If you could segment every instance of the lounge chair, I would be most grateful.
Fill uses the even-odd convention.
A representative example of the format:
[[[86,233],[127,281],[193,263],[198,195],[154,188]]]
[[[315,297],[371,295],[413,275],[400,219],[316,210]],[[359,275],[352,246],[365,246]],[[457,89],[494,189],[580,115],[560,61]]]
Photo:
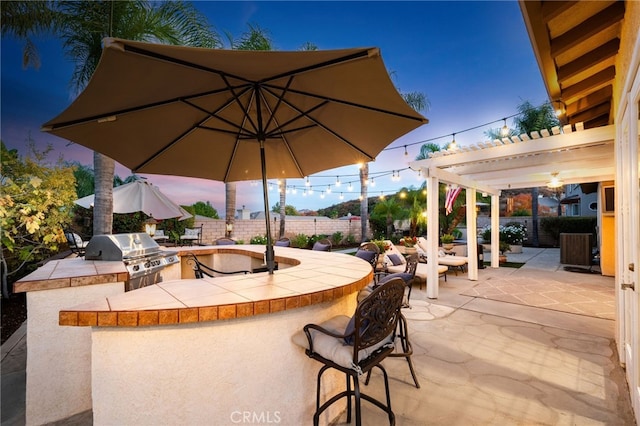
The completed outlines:
[[[395,245],[389,240],[384,240],[390,247],[385,253],[383,262],[386,264],[386,268],[389,273],[402,273],[406,268],[406,259],[399,251]],[[427,282],[427,266],[425,262],[418,263],[415,276]],[[438,265],[438,276],[440,277],[444,276],[446,282],[446,272],[448,271],[448,267],[443,265]]]
[[[460,269],[463,274],[466,270],[466,267],[468,263],[468,257],[464,256],[451,255],[447,254],[442,250],[439,250],[438,260],[438,264],[446,266],[453,269],[457,276],[457,269]],[[427,246],[427,240],[423,237],[418,237],[418,244],[419,254],[421,254],[421,261],[425,263],[427,262],[426,254]]]

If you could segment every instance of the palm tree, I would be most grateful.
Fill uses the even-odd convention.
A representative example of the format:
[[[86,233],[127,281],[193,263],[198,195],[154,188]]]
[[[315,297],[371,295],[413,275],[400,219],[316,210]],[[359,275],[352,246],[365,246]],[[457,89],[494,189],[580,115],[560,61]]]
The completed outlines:
[[[389,239],[393,232],[393,222],[395,218],[402,210],[401,206],[397,202],[394,198],[388,198],[376,204],[374,211],[378,214],[386,216],[386,238]]]
[[[364,163],[360,169],[360,180],[361,194],[360,198],[361,202],[361,230],[362,240],[364,241],[368,232],[368,194],[367,185],[369,172],[368,163]],[[420,92],[409,92],[405,93],[400,93],[406,103],[416,111],[428,110],[430,105],[426,95]]]
[[[430,153],[434,153],[440,151],[442,148],[438,145],[434,143],[426,143],[421,146],[419,154],[416,156],[415,160],[417,161],[421,160],[428,159]]]
[[[96,68],[102,52],[102,39],[111,36],[134,40],[214,48],[222,46],[219,37],[212,30],[206,18],[188,2],[156,2],[144,0],[130,1],[102,1],[80,2],[21,1],[1,3],[2,35],[15,37],[25,42],[24,53],[25,65],[39,66],[39,59],[32,38],[41,34],[61,38],[65,53],[75,64],[71,85],[77,93],[85,87]],[[94,156],[95,188],[94,223],[93,234],[108,234],[112,232],[113,212],[113,182],[115,161],[95,151]]]

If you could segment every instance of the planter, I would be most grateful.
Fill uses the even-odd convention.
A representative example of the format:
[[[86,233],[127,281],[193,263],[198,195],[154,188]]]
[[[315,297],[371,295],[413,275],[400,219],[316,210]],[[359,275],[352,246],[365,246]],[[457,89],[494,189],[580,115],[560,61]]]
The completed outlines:
[[[506,263],[507,261],[507,256],[505,255],[499,255],[499,263],[502,264]]]
[[[406,254],[408,255],[417,253],[417,248],[415,247],[404,247],[405,253]]]
[[[513,244],[515,245],[510,245],[510,249],[509,252],[511,253],[518,254],[522,253],[522,245],[517,245]]]
[[[442,246],[445,250],[449,250],[448,251],[453,249],[454,245],[453,243],[443,243]]]

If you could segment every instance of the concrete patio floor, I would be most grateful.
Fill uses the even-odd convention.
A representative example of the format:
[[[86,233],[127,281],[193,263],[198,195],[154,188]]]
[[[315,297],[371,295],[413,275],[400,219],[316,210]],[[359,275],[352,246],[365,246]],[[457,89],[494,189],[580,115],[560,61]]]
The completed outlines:
[[[428,300],[424,289],[413,288],[410,309],[404,309],[414,350],[413,362],[422,388],[414,387],[405,358],[386,359],[384,364],[390,376],[391,398],[398,425],[635,425],[623,369],[618,364],[614,336],[614,320],[465,295],[486,281],[508,278],[550,280],[578,285],[582,282],[613,289],[613,278],[564,271],[559,263],[559,249],[534,249],[525,247],[523,254],[508,255],[511,262],[527,262],[521,269],[505,268],[479,270],[479,281],[470,282],[464,274],[449,274],[447,282],[441,280],[438,300]],[[26,351],[25,325],[2,348],[2,425],[23,425]],[[364,425],[388,425],[385,414],[365,401],[362,405]],[[383,399],[384,391],[380,374],[375,371],[369,386],[362,386],[363,391]],[[55,423],[59,425],[92,425],[91,411]],[[315,389],[310,389],[309,399],[315,398]],[[344,414],[336,424],[344,424]],[[213,420],[211,425],[225,424],[225,418],[221,424]]]

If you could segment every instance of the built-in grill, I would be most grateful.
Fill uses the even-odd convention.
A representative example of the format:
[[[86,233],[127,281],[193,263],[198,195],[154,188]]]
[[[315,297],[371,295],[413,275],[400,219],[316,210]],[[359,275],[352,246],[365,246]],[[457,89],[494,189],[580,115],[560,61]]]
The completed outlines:
[[[112,261],[123,261],[128,271],[130,278],[127,287],[127,291],[153,284],[162,281],[160,272],[165,266],[179,262],[177,252],[161,250],[159,245],[146,233],[131,233],[129,234],[113,234],[97,235],[91,238],[86,248],[85,260]]]

